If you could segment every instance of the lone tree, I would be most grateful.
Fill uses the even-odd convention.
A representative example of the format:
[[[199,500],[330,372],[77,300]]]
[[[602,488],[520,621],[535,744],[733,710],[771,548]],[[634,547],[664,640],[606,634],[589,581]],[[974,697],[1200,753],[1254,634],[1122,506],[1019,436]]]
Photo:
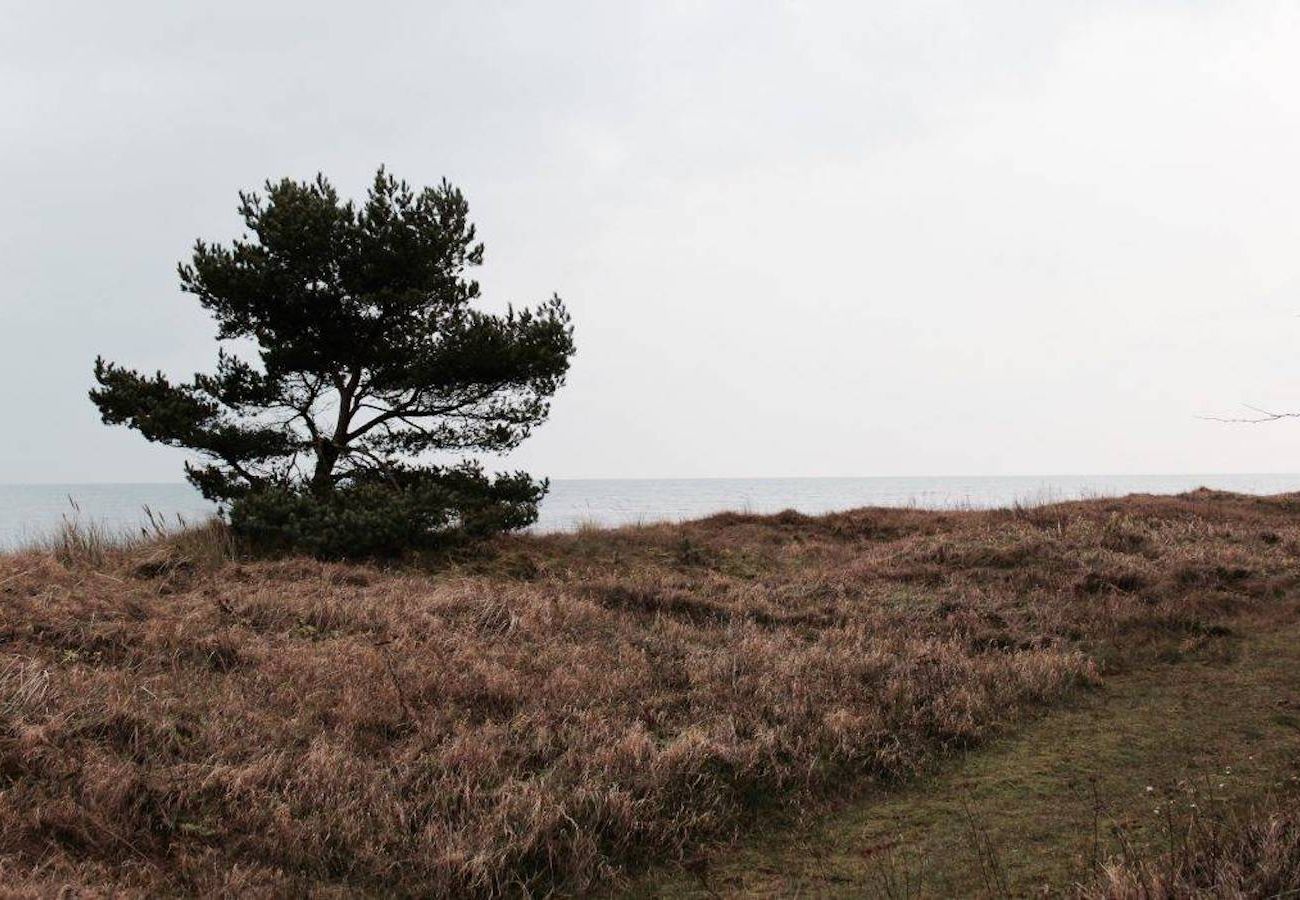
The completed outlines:
[[[96,359],[91,397],[106,423],[126,425],[152,441],[193,451],[206,462],[186,465],[187,478],[207,497],[224,505],[234,528],[261,543],[331,556],[395,552],[455,538],[530,525],[548,485],[520,472],[489,478],[473,461],[446,462],[447,454],[513,449],[547,417],[550,397],[563,384],[574,347],[570,318],[558,296],[533,308],[494,315],[471,307],[481,289],[467,274],[484,257],[462,193],[446,182],[417,192],[380,169],[362,205],[341,200],[328,180],[267,182],[264,195],[241,193],[238,208],[249,233],[227,246],[197,241],[191,261],[178,267],[182,291],[194,295],[218,322],[218,339],[255,343],[259,366],[219,348],[216,370],[182,384]],[[429,453],[442,454],[443,465],[427,462]]]

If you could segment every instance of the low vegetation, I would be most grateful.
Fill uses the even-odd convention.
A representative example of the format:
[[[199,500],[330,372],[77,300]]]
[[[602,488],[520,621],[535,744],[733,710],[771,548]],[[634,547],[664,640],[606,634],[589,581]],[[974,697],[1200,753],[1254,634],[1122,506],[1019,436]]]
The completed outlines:
[[[71,544],[0,557],[0,875],[18,893],[51,894],[64,886],[128,892],[347,892],[478,895],[606,888],[644,863],[691,860],[708,844],[730,840],[770,809],[813,808],[833,793],[899,782],[1129,668],[1204,654],[1243,628],[1295,621],[1300,595],[1300,497],[1250,498],[1202,491],[1176,498],[1137,497],[988,512],[865,510],[819,517],[722,515],[691,523],[543,536],[499,536],[471,554],[396,567],[239,558],[219,529],[115,550]],[[1115,896],[1127,886],[1150,882],[1150,872],[1113,870]]]
[[[1300,896],[1300,814],[1296,810],[1296,797],[1292,794],[1284,806],[1254,810],[1246,819],[1217,819],[1191,815],[1170,830],[1175,846],[1166,853],[1152,857],[1116,860],[1106,867],[1098,884],[1083,891],[1083,900],[1185,900],[1193,898],[1278,898]]]
[[[648,898],[762,897],[889,898],[1100,896],[1127,883],[1127,897],[1191,896],[1180,874],[1214,855],[1228,856],[1242,830],[1287,809],[1300,785],[1300,622],[1239,616],[1230,635],[1214,639],[1172,664],[1131,665],[1107,674],[1101,689],[1079,693],[1046,714],[1005,730],[971,751],[949,755],[906,784],[882,784],[797,811],[768,810],[733,843],[681,864],[655,867],[633,879],[630,894]],[[1265,886],[1268,872],[1300,874],[1300,859],[1278,846],[1260,858],[1243,885]],[[1265,890],[1228,891],[1229,881],[1221,877],[1206,897],[1272,896]]]

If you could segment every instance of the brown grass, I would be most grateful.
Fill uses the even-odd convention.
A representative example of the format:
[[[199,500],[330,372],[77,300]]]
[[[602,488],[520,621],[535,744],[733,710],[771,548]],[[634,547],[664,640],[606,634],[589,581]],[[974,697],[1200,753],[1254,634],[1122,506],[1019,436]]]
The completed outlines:
[[[1300,582],[1300,500],[1199,493],[1178,498],[1139,497],[990,512],[865,510],[822,517],[723,515],[693,523],[503,539],[438,571],[318,563],[310,560],[237,561],[220,530],[99,553],[33,551],[0,558],[0,876],[18,894],[52,894],[65,885],[103,892],[499,894],[592,890],[643,861],[688,858],[706,842],[728,839],[768,803],[801,804],[863,782],[906,778],[949,750],[974,745],[1004,724],[1088,686],[1117,667],[1190,653],[1224,638],[1241,619],[1294,615]]]
[[[1081,900],[1184,900],[1233,898],[1278,898],[1300,896],[1300,815],[1294,790],[1280,800],[1256,806],[1244,815],[1198,810],[1195,805],[1168,812],[1167,836],[1172,848],[1162,854],[1121,854],[1108,863],[1097,883],[1080,891]]]

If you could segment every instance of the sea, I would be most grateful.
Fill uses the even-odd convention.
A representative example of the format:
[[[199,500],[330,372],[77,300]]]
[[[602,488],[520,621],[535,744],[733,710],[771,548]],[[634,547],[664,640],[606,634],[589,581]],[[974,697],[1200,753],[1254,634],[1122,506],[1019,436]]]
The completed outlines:
[[[1183,475],[1107,475],[649,479],[553,479],[534,530],[542,532],[692,519],[723,511],[768,513],[791,509],[811,514],[870,506],[929,508],[989,508],[1141,493],[1174,494],[1202,487],[1260,495],[1300,491],[1300,474],[1191,474]],[[149,526],[150,517],[171,526],[201,521],[216,511],[186,483],[86,483],[82,484],[0,484],[0,548],[13,549],[39,541],[67,520],[95,524],[114,533],[131,534]]]

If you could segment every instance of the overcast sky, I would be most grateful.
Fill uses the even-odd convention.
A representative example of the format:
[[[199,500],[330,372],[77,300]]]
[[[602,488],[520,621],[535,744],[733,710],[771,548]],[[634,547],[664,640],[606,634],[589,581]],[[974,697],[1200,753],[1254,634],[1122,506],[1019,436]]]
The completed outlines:
[[[177,290],[174,270],[197,236],[224,241],[240,234],[235,194],[270,177],[328,175],[345,194],[360,195],[379,163],[418,185],[447,177],[466,191],[488,253],[479,275],[489,305],[535,303],[558,291],[574,317],[579,352],[549,421],[508,462],[556,477],[1275,472],[1300,471],[1300,422],[1228,427],[1197,416],[1240,414],[1242,403],[1300,410],[1300,14],[1295,3],[1133,2],[489,2],[4,2],[0,49],[0,171],[5,185],[0,247],[0,482],[177,480],[181,455],[100,423],[86,396],[94,355],[182,376],[212,365],[214,328],[195,302]]]

